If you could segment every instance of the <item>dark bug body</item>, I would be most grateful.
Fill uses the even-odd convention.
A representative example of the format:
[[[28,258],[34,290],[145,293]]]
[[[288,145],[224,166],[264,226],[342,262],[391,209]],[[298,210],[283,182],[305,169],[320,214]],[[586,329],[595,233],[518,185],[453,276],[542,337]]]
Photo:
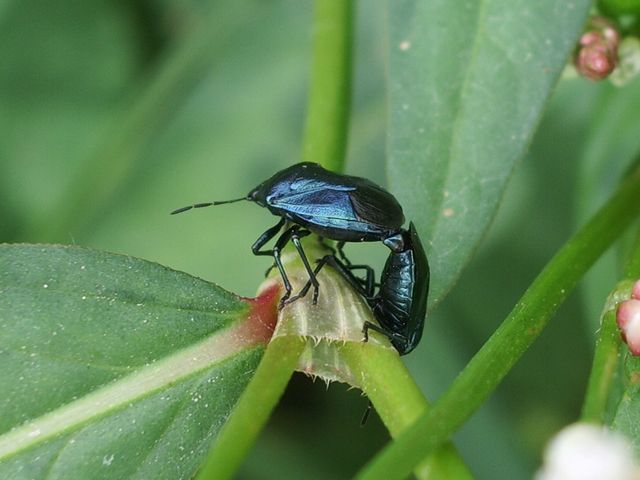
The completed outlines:
[[[378,294],[369,301],[375,316],[384,330],[382,333],[390,333],[389,337],[392,343],[401,355],[407,354],[416,347],[420,340],[422,335],[426,313],[430,274],[427,258],[414,226],[410,223],[409,230],[402,232],[404,247],[402,252],[391,252],[382,271]],[[367,328],[373,328],[370,324]]]
[[[401,251],[391,251],[383,269],[377,294],[375,293],[374,272],[368,265],[348,265],[342,262],[334,255],[325,256],[318,264],[314,273],[318,273],[323,266],[328,263],[342,275],[367,301],[380,325],[366,322],[363,329],[367,340],[369,329],[375,330],[387,336],[401,355],[405,355],[414,349],[421,339],[426,315],[428,293],[430,277],[430,271],[427,258],[420,240],[412,222],[407,230],[401,230],[398,235]],[[352,272],[363,268],[367,274],[365,279],[357,278]],[[304,295],[311,285],[310,281],[302,290],[300,296]]]
[[[301,226],[322,237],[342,242],[373,241],[382,241],[398,232],[404,221],[402,208],[393,195],[367,179],[333,173],[314,163],[305,162],[295,165],[279,172],[251,191],[248,195],[249,199],[268,209],[275,215]]]
[[[253,244],[252,250],[255,255],[273,256],[275,266],[279,269],[286,291],[280,302],[280,307],[302,295],[289,299],[292,288],[281,261],[281,251],[289,241],[293,242],[304,264],[314,288],[314,303],[317,298],[319,285],[300,243],[301,238],[313,233],[325,238],[338,241],[337,250],[341,258],[349,265],[342,251],[344,242],[381,241],[393,251],[398,249],[398,235],[404,222],[402,208],[393,195],[367,179],[333,173],[314,163],[304,162],[289,167],[277,173],[250,191],[247,196],[233,200],[218,202],[201,203],[174,210],[172,215],[192,209],[244,200],[253,201],[281,218],[278,223],[263,233]],[[265,244],[279,234],[272,250],[262,250]]]

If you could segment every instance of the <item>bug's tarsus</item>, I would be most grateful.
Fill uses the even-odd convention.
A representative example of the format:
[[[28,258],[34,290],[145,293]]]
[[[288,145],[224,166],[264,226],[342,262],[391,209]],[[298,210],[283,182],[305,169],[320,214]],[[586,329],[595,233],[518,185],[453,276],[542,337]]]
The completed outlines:
[[[317,264],[311,275],[309,280],[301,290],[299,293],[294,296],[289,298],[284,304],[288,304],[293,302],[305,296],[313,284],[312,278],[317,280],[317,275],[324,265],[330,259],[334,258],[333,255],[326,255],[324,258],[315,261]],[[319,289],[314,287],[313,306],[317,304]]]
[[[370,399],[369,398],[367,406],[364,412],[360,422],[360,426],[361,428],[365,426],[370,415],[372,408],[372,403]]]

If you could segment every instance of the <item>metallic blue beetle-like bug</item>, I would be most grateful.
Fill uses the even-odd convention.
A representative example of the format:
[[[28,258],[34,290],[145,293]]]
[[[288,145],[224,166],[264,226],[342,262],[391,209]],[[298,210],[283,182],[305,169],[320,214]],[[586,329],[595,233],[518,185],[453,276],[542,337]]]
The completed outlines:
[[[381,187],[366,179],[331,172],[314,163],[304,162],[289,167],[277,173],[253,189],[244,197],[231,200],[194,204],[170,212],[176,214],[192,209],[248,200],[268,209],[272,214],[281,217],[280,221],[261,235],[252,246],[253,254],[260,256],[271,256],[282,277],[286,292],[280,302],[280,307],[288,303],[292,288],[281,261],[281,251],[289,241],[293,242],[305,266],[314,289],[314,303],[317,298],[319,285],[302,247],[300,239],[312,233],[324,238],[337,241],[338,254],[348,264],[342,249],[345,242],[380,241],[394,252],[400,252],[402,248],[400,231],[404,220],[402,209],[395,197]],[[264,245],[280,233],[272,249],[263,251]]]
[[[402,247],[397,251],[391,251],[382,272],[377,295],[375,291],[375,279],[373,269],[366,265],[348,265],[339,260],[335,255],[327,255],[319,261],[314,273],[317,274],[325,264],[329,264],[336,270],[365,298],[380,326],[367,321],[362,328],[367,340],[369,330],[375,330],[387,336],[401,356],[411,352],[418,344],[422,335],[426,314],[427,300],[430,278],[430,271],[427,258],[414,226],[411,221],[408,229],[399,231],[397,242]],[[359,269],[366,269],[366,278],[362,279],[355,276],[352,272]],[[310,287],[312,282],[308,282],[298,296],[304,296]]]

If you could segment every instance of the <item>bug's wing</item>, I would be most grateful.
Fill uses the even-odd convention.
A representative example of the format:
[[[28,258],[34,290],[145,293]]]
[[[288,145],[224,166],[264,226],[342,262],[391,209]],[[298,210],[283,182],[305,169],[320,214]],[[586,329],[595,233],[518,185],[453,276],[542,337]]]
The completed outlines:
[[[321,188],[316,188],[289,194],[286,196],[273,201],[273,205],[291,212],[303,217],[307,217],[314,223],[313,219],[330,219],[357,220],[358,217],[354,209],[349,196],[342,188],[338,189],[332,188],[323,183]]]
[[[291,181],[288,187],[288,194],[292,196],[308,194],[312,194],[324,191],[329,191],[342,192],[355,190],[354,186],[341,183],[338,181],[334,180],[329,183],[325,178],[305,177],[298,177]]]
[[[394,228],[400,228],[404,222],[404,217],[402,209],[394,196],[371,182],[361,182],[355,191],[349,192],[349,196],[355,211],[359,218],[369,223]]]

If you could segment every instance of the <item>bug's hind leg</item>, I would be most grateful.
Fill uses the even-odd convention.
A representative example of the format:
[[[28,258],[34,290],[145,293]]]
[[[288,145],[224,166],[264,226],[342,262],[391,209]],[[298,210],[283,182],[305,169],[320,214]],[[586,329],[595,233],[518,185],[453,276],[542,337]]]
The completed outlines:
[[[352,262],[347,258],[343,250],[346,243],[345,241],[340,241],[336,243],[335,247],[332,245],[325,242],[323,237],[319,237],[319,240],[322,246],[329,250],[331,254],[340,260],[347,266],[351,266]]]
[[[351,262],[346,256],[343,249],[344,249],[345,241],[339,241],[336,245],[336,250],[340,259],[347,266],[351,266],[352,264]]]
[[[399,346],[406,346],[408,340],[406,336],[389,330],[385,328],[368,321],[366,321],[363,326],[362,333],[363,331],[364,337],[363,342],[368,342],[369,336],[369,330],[373,330],[387,337],[394,345],[394,346],[399,352],[402,356],[404,349],[399,348]]]

